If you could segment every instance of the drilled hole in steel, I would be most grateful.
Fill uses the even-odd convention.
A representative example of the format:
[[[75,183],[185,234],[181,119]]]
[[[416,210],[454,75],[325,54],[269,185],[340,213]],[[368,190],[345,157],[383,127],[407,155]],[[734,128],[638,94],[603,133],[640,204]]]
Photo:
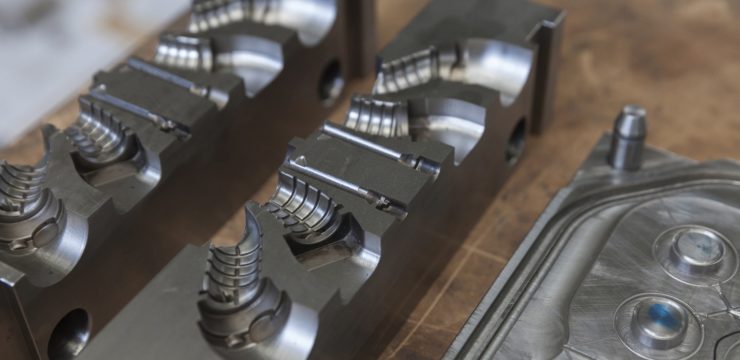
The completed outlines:
[[[338,60],[334,59],[326,66],[322,72],[319,85],[319,96],[324,106],[328,107],[334,104],[341,94],[343,90],[345,83],[344,79],[342,75],[341,66]]]
[[[526,128],[526,122],[524,118],[521,118],[518,122],[510,136],[506,149],[505,154],[505,159],[509,165],[513,165],[517,163],[523,152],[525,146]]]
[[[74,309],[66,315],[58,322],[51,335],[48,346],[48,355],[50,360],[68,360],[73,359],[82,352],[90,337],[91,320],[87,312],[82,309]]]

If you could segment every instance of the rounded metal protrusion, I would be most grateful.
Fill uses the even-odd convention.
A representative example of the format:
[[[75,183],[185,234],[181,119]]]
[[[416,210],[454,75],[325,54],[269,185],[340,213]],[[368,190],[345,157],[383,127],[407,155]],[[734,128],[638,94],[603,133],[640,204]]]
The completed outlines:
[[[60,229],[59,224],[55,221],[48,221],[37,228],[32,235],[33,244],[37,247],[42,247],[47,245],[57,238],[59,234]]]
[[[689,305],[679,299],[666,294],[654,293],[641,293],[628,298],[619,305],[615,311],[614,328],[621,341],[628,349],[642,358],[655,360],[686,359],[694,355],[701,347],[704,342],[704,329],[697,315]]]
[[[646,110],[638,105],[630,104],[624,106],[621,112],[615,122],[615,133],[627,139],[636,139],[645,138],[647,130],[646,125]]]
[[[633,171],[637,170],[641,167],[643,154],[644,144],[647,133],[646,113],[645,109],[637,105],[625,105],[615,121],[612,137],[611,147],[608,156],[608,162],[613,169]]]
[[[737,251],[729,240],[718,231],[704,226],[688,224],[672,228],[659,235],[653,246],[653,255],[655,259],[671,277],[685,283],[700,286],[711,286],[719,284],[732,278],[738,269],[738,258]]]
[[[688,326],[688,312],[678,303],[668,298],[656,297],[650,297],[639,302],[635,307],[631,324],[631,329],[636,339],[643,345],[649,348],[659,350],[665,350],[673,348],[681,344],[685,338]]]
[[[716,273],[721,267],[721,263],[725,256],[727,250],[724,242],[718,234],[708,229],[702,228],[687,228],[675,235],[670,251],[670,261],[682,272],[689,275],[699,275]]]

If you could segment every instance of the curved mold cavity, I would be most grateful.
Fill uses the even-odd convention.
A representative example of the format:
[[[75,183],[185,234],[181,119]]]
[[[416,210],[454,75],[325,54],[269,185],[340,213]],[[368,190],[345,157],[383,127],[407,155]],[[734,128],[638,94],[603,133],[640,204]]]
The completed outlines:
[[[377,256],[373,256],[368,249],[364,248],[364,232],[351,213],[341,213],[342,206],[334,201],[331,197],[306,181],[300,178],[281,171],[278,175],[278,185],[272,197],[262,207],[281,222],[286,230],[284,236],[292,253],[300,263],[308,269],[313,270],[348,258],[371,273],[377,265]]]
[[[407,103],[404,101],[388,101],[380,100],[365,96],[355,95],[351,99],[345,120],[344,126],[355,131],[374,136],[393,137],[401,137],[409,135],[409,125]]]
[[[532,68],[534,55],[532,50],[500,41],[480,39],[471,39],[466,41],[463,65],[463,82],[482,86],[499,91],[501,103],[505,106],[512,104],[520,94],[526,83]]]
[[[213,58],[212,41],[208,38],[202,38],[184,35],[166,33],[161,35],[155,51],[154,60],[155,63],[171,67],[196,71],[198,70],[213,71]]]
[[[296,260],[309,272],[341,271],[342,276],[335,279],[339,292],[341,303],[347,305],[375,271],[380,261],[381,241],[379,237],[364,230],[352,213],[344,212],[340,216],[340,226],[332,237],[320,243],[311,245],[303,245],[288,240],[288,245]],[[328,271],[327,266],[331,266]]]
[[[302,44],[309,46],[313,46],[317,44],[328,34],[336,20],[337,8],[336,0],[233,0],[229,1],[201,1],[194,4],[190,27],[190,31],[198,33],[241,21],[250,21],[263,24],[281,26],[296,31]]]
[[[278,175],[278,184],[275,192],[272,197],[264,206],[274,216],[281,221],[289,232],[287,236],[291,241],[304,245],[314,245],[333,237],[339,228],[342,221],[337,211],[339,207],[330,196],[301,179],[281,171]]]
[[[281,45],[268,39],[246,35],[238,35],[220,38],[215,40],[182,35],[165,34],[161,37],[156,52],[154,60],[156,63],[175,68],[197,71],[231,73],[243,79],[247,96],[254,97],[265,87],[271,83],[283,69],[284,60]]]
[[[336,0],[283,0],[274,2],[278,3],[274,12],[274,18],[268,18],[265,23],[270,24],[280,25],[298,32],[299,38],[304,45],[313,46],[320,42],[330,30],[335,22],[337,10]]]
[[[154,188],[161,179],[161,171],[158,157],[143,146],[137,134],[101,105],[84,96],[79,99],[80,113],[77,121],[64,130],[64,134],[75,150],[71,155],[74,166],[81,179],[91,186],[111,196],[115,207],[121,214],[126,213]]]
[[[425,84],[438,79],[453,82],[482,86],[499,92],[502,105],[508,106],[514,102],[525,86],[532,70],[534,54],[531,49],[496,40],[482,39],[468,39],[451,45],[441,46],[433,46],[400,58],[391,60],[383,63],[374,87],[374,94],[393,93]]]
[[[262,38],[250,36],[237,36],[232,38],[227,43],[215,43],[214,71],[225,72],[236,74],[244,80],[247,96],[253,97],[273,81],[282,70],[284,61],[281,47],[278,43]]]
[[[467,156],[476,145],[482,136],[485,129],[485,120],[486,112],[484,108],[471,103],[455,99],[421,99],[409,101],[409,133],[414,141],[423,140],[429,140],[442,142],[454,148],[455,165],[460,165]]]

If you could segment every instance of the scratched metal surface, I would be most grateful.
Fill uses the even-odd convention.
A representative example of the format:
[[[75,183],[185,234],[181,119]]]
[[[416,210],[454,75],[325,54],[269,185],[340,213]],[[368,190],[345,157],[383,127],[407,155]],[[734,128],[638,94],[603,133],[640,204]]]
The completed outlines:
[[[438,279],[424,279],[432,284],[428,293],[385,351],[383,358],[438,358],[442,356],[467,318],[555,192],[566,184],[604,131],[611,128],[615,109],[626,103],[640,103],[647,109],[650,117],[650,143],[699,161],[724,157],[740,158],[740,100],[740,47],[734,45],[740,42],[740,1],[712,0],[611,1],[603,0],[537,0],[543,4],[563,8],[569,12],[565,30],[554,120],[551,127],[541,136],[530,138],[519,168],[486,212],[477,226]],[[379,46],[385,45],[416,13],[427,0],[378,0]],[[21,162],[32,162],[42,154],[36,133],[21,139],[12,149],[0,151],[0,157]],[[242,229],[241,214],[237,214],[213,239],[222,243],[238,240]],[[76,114],[76,103],[69,103],[48,119],[53,123],[69,123]],[[369,77],[349,84],[353,92],[370,89],[373,79]],[[257,200],[265,201],[274,189],[274,178],[263,186]],[[337,121],[343,118],[346,103],[330,119]],[[139,50],[139,54],[150,53],[153,40]]]

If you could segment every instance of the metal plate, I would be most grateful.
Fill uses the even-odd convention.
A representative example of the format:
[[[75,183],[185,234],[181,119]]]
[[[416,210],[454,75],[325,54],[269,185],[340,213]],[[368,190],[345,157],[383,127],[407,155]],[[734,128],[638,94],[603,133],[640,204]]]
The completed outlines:
[[[653,148],[646,148],[642,167],[635,171],[617,171],[605,163],[612,136],[603,137],[569,186],[561,190],[545,211],[447,352],[446,359],[489,357],[507,359],[547,358],[570,359],[636,358],[655,359],[712,358],[722,343],[724,356],[730,356],[732,346],[722,340],[740,329],[736,308],[738,304],[737,249],[740,241],[740,165],[731,161],[716,161],[699,164]]]

